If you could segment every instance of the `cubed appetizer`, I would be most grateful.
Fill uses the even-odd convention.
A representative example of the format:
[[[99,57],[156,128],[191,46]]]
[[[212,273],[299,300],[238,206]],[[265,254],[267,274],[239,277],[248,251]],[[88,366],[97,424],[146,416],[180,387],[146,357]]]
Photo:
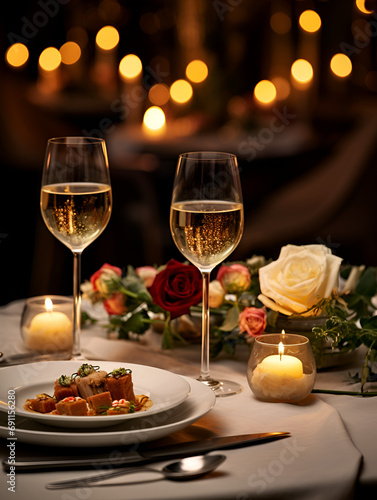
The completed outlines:
[[[79,396],[76,382],[72,378],[71,376],[62,375],[55,381],[54,388],[54,396],[57,402],[67,397],[71,396],[75,397]]]
[[[131,369],[120,368],[115,370],[114,370],[108,374],[104,382],[104,386],[105,390],[109,391],[113,400],[117,400],[124,399],[136,403],[137,401],[133,390],[132,373]]]
[[[107,409],[105,414],[108,415],[115,415],[126,414],[134,411],[133,408],[134,405],[128,401],[124,399],[119,399],[121,400],[116,400],[112,401],[112,405]]]
[[[56,404],[56,410],[59,415],[75,416],[79,416],[88,415],[88,409],[87,405],[86,400],[80,397],[75,397],[71,396],[63,399]]]
[[[104,392],[104,391],[108,389],[104,389],[104,381],[107,375],[106,371],[100,370],[98,366],[95,366],[84,363],[79,369],[76,374],[73,375],[75,381],[77,385],[79,395],[86,400],[90,396]]]
[[[107,407],[111,407],[112,405],[112,399],[109,391],[105,392],[103,392],[99,394],[94,395],[87,398],[87,402],[89,406],[90,410],[91,410],[96,414],[104,414],[106,410]]]
[[[46,394],[38,394],[35,399],[28,400],[28,405],[31,410],[41,413],[49,413],[55,410],[55,406],[56,406],[54,398]]]

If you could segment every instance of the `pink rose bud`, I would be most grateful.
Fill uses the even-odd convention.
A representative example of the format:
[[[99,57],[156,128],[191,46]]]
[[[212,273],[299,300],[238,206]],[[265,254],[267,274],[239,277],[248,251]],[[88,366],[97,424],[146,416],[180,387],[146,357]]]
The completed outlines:
[[[241,293],[249,288],[251,281],[251,276],[249,271],[247,267],[241,264],[233,264],[229,266],[224,265],[220,267],[217,276],[217,280],[220,282],[226,293],[234,294]]]
[[[210,282],[209,287],[209,306],[212,308],[216,308],[220,307],[223,303],[224,302],[225,292],[222,286],[218,280],[214,280]]]
[[[104,306],[106,310],[109,315],[121,315],[125,313],[126,311],[125,300],[125,296],[120,292],[116,292],[108,299],[104,300]]]
[[[247,307],[240,313],[239,318],[239,324],[240,332],[246,332],[249,336],[255,337],[261,335],[264,331],[266,327],[267,321],[267,316],[264,308]]]
[[[108,290],[106,282],[112,279],[119,279],[122,275],[122,270],[118,267],[105,263],[100,269],[91,276],[90,281],[92,285],[94,291],[97,291],[101,293],[106,296],[108,294]]]
[[[147,288],[151,286],[153,284],[157,271],[154,267],[150,266],[143,266],[135,269],[136,272],[138,276],[142,279],[144,283]]]

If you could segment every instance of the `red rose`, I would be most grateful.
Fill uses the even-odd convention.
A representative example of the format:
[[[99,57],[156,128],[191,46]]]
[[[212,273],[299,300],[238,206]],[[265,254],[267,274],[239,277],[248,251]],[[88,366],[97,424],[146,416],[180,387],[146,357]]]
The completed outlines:
[[[167,264],[164,270],[160,271],[156,276],[152,285],[148,289],[153,299],[154,303],[158,305],[163,309],[170,312],[172,319],[181,315],[189,313],[190,306],[198,304],[201,300],[202,294],[202,283],[201,274],[195,266],[182,264],[172,258]]]
[[[247,332],[251,336],[255,337],[261,335],[264,331],[266,327],[267,321],[266,311],[262,308],[251,307],[247,307],[239,314],[239,324],[240,332]]]
[[[109,315],[121,315],[125,313],[126,311],[125,300],[125,296],[120,292],[115,292],[109,299],[105,299],[103,303],[106,310]]]

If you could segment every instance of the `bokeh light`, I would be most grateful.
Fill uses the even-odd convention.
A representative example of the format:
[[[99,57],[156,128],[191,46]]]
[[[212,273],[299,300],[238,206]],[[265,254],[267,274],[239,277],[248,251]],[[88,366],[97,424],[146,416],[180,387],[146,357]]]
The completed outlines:
[[[268,104],[272,103],[275,99],[277,95],[275,85],[271,81],[267,80],[263,80],[258,82],[254,89],[254,95],[257,101],[263,104]]]
[[[99,30],[96,36],[96,44],[103,50],[112,50],[118,45],[119,41],[119,35],[118,31],[115,27],[111,26],[105,26]]]
[[[288,98],[290,94],[291,90],[290,84],[286,78],[278,76],[271,78],[271,80],[274,85],[276,89],[276,98],[278,101],[282,101]]]
[[[39,65],[43,70],[48,71],[53,71],[59,67],[61,63],[61,55],[57,48],[52,47],[48,47],[42,51],[39,57]]]
[[[7,62],[10,66],[17,67],[21,67],[26,63],[29,58],[29,53],[28,49],[24,44],[20,43],[16,43],[11,45],[6,52],[5,58]]]
[[[365,4],[365,0],[356,0],[356,5],[360,12],[364,13],[365,14],[370,14],[373,12],[368,10],[367,11]]]
[[[170,95],[173,100],[178,103],[185,103],[191,99],[193,92],[191,84],[185,80],[181,79],[175,81],[170,88]]]
[[[337,76],[343,78],[348,76],[352,71],[352,63],[348,56],[342,53],[338,53],[333,56],[330,62],[330,67],[333,73]]]
[[[278,34],[285,34],[289,32],[291,28],[291,20],[288,14],[278,11],[280,12],[276,12],[271,16],[270,21],[270,25],[273,31]]]
[[[298,59],[292,64],[291,69],[291,73],[294,79],[298,82],[302,84],[307,83],[311,81],[313,77],[313,69],[311,65],[307,60],[303,59]]]
[[[143,120],[143,124],[144,128],[150,131],[155,132],[161,131],[165,126],[165,115],[163,111],[160,107],[156,106],[151,106],[153,107],[148,108],[144,114]]]
[[[302,29],[310,33],[314,33],[320,29],[322,22],[320,17],[317,12],[316,12],[312,10],[306,10],[300,15],[299,19],[299,23]]]
[[[207,78],[208,74],[208,68],[206,64],[206,63],[201,60],[193,60],[187,65],[186,70],[186,75],[188,79],[195,83],[199,83],[203,81]]]
[[[149,91],[148,96],[151,103],[157,105],[157,106],[161,106],[165,104],[169,101],[170,97],[170,95],[169,88],[164,84],[158,83],[160,84],[158,84],[153,85]]]
[[[120,62],[119,67],[119,71],[121,76],[126,79],[136,78],[142,71],[142,63],[140,59],[137,55],[133,54],[129,54],[124,56]]]
[[[81,55],[81,49],[80,47],[77,43],[70,41],[62,45],[59,51],[61,55],[61,62],[67,65],[71,65],[75,63],[80,59]]]

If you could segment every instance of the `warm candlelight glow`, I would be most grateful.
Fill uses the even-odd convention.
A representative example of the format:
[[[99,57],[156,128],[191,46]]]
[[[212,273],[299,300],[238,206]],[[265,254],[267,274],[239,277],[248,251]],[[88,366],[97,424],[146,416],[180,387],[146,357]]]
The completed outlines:
[[[111,26],[105,26],[99,30],[96,36],[96,45],[103,50],[112,50],[118,45],[119,41],[119,35],[118,31],[115,27]]]
[[[342,53],[338,53],[333,56],[330,63],[330,67],[333,73],[337,76],[342,78],[346,77],[351,73],[352,69],[352,63],[348,56]]]
[[[52,47],[47,47],[49,48],[44,49],[40,55],[39,60],[39,64],[42,69],[46,71],[54,71],[60,66],[61,62],[61,54],[56,48]]]
[[[143,120],[143,124],[144,128],[148,131],[154,132],[158,132],[163,130],[165,126],[165,115],[162,109],[157,106],[153,106],[148,108],[144,115]]]
[[[304,59],[297,59],[292,65],[291,69],[291,73],[293,77],[297,82],[302,83],[307,83],[311,81],[313,77],[313,69],[310,63]]]
[[[272,29],[275,33],[283,35],[289,32],[291,28],[291,20],[288,14],[287,14],[283,12],[276,12],[271,16],[270,21],[270,25]]]
[[[46,311],[50,312],[51,311],[53,310],[53,303],[51,299],[47,297],[45,300],[45,305]]]
[[[275,86],[271,81],[267,80],[262,80],[255,86],[254,91],[254,95],[258,102],[264,104],[268,104],[272,103],[275,99],[277,94]]]
[[[313,33],[319,30],[321,26],[322,22],[320,17],[317,12],[316,12],[312,10],[306,10],[300,15],[299,19],[299,23],[302,29],[310,33]]]
[[[205,62],[204,62],[200,60],[193,60],[187,65],[186,70],[186,75],[188,79],[195,83],[199,83],[203,81],[207,78],[208,74],[208,68]]]
[[[6,54],[5,58],[7,62],[10,66],[16,67],[20,67],[24,65],[28,61],[29,57],[29,53],[28,49],[24,44],[20,43],[15,43],[8,48]]]
[[[148,96],[151,103],[160,106],[165,104],[169,101],[170,97],[169,88],[164,84],[158,83],[160,84],[158,84],[153,85],[149,91]]]
[[[193,94],[192,86],[185,80],[181,79],[175,81],[170,88],[170,95],[173,100],[178,103],[184,103],[188,102],[191,98]]]
[[[280,360],[281,358],[281,357],[284,353],[284,346],[282,342],[280,342],[278,348],[278,352],[280,356]]]
[[[59,51],[61,55],[61,59],[62,63],[67,65],[71,65],[75,63],[80,59],[81,55],[81,49],[80,47],[77,43],[70,41],[62,45]]]
[[[142,71],[142,64],[140,59],[137,55],[131,54],[127,54],[129,55],[124,56],[120,62],[119,67],[119,72],[121,76],[125,79],[129,79],[137,77]]]
[[[278,101],[282,101],[288,98],[290,94],[291,90],[290,84],[289,83],[287,79],[282,77],[276,76],[271,79],[271,81],[274,85],[276,89],[276,98]]]
[[[356,0],[356,5],[360,12],[361,12],[365,14],[370,14],[374,11],[371,11],[367,10],[365,4],[365,0]]]

